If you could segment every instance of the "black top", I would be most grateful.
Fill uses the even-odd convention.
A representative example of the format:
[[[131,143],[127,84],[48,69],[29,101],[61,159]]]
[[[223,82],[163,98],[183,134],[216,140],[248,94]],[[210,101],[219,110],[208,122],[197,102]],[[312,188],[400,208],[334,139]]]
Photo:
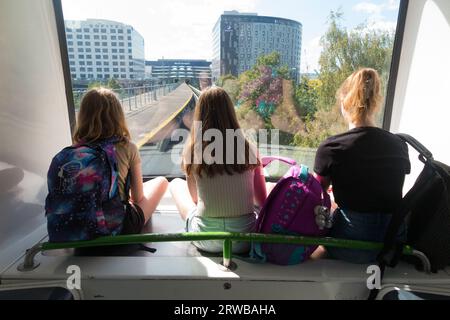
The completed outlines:
[[[400,138],[389,132],[375,127],[360,127],[330,138],[323,142],[317,151],[314,170],[318,175],[330,178],[333,186],[333,191],[336,203],[342,208],[364,213],[393,213],[401,200],[405,175],[410,173],[410,164],[407,145]]]

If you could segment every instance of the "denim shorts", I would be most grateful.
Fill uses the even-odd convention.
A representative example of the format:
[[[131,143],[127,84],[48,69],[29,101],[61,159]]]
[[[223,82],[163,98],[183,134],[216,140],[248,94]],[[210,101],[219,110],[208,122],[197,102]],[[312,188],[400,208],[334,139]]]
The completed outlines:
[[[197,215],[197,208],[193,208],[189,214],[186,223],[186,232],[222,232],[245,233],[253,233],[256,229],[256,214],[250,214],[235,218],[216,218],[202,217]],[[192,243],[200,250],[212,253],[221,253],[223,250],[223,241],[219,240],[212,240],[210,241],[197,241]],[[232,247],[233,253],[238,254],[247,253],[250,249],[250,244],[243,242],[233,242]]]
[[[391,214],[375,213],[362,213],[349,210],[337,209],[333,218],[333,227],[329,235],[334,238],[376,242],[384,242],[385,234],[389,226],[392,216]],[[362,250],[328,247],[327,252],[331,258],[358,264],[365,264],[375,262],[379,251],[369,250]],[[398,237],[399,240],[406,240],[406,230],[404,224],[400,229]]]

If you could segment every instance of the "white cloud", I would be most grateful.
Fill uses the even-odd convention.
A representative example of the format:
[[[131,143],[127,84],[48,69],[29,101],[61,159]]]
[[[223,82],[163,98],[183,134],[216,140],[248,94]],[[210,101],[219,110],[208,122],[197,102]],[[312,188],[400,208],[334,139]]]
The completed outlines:
[[[301,73],[314,73],[316,70],[319,71],[319,61],[321,53],[323,48],[320,44],[320,36],[313,39],[304,45],[302,52],[301,63]]]
[[[380,14],[384,11],[395,11],[399,9],[400,0],[389,0],[385,2],[380,4],[376,4],[372,2],[363,2],[359,3],[353,7],[353,10],[357,12],[361,12],[376,15],[376,14]]]
[[[212,54],[212,30],[219,16],[226,10],[237,10],[243,12],[255,12],[259,0],[192,0],[188,1],[184,0],[155,1],[141,0],[129,0],[125,2],[121,0],[63,0],[64,18],[78,20],[89,18],[109,19],[132,25],[145,39],[146,59],[171,58],[197,58],[210,59]]]
[[[393,21],[387,20],[383,14],[388,11],[398,11],[399,9],[400,0],[388,0],[385,2],[380,4],[376,4],[372,2],[363,2],[359,3],[353,7],[353,11],[369,14],[367,21],[368,29],[377,29],[385,31],[395,31],[397,23]]]
[[[383,10],[383,5],[377,5],[373,3],[367,2],[361,2],[354,6],[353,9],[354,11],[366,13],[371,14],[380,14]]]

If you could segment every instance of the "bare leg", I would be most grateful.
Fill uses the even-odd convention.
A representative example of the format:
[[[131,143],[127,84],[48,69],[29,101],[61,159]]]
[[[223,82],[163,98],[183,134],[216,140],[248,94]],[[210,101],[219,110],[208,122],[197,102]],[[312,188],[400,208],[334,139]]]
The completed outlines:
[[[149,221],[151,217],[159,203],[161,199],[164,195],[166,191],[168,186],[168,182],[166,178],[162,177],[159,177],[152,180],[146,182],[143,186],[144,197],[141,201],[137,203],[144,213],[145,219],[145,225]]]
[[[169,189],[174,200],[177,208],[183,220],[187,219],[189,213],[196,205],[192,199],[189,191],[187,182],[182,179],[174,179],[169,185]]]
[[[267,195],[269,196],[273,189],[275,188],[276,184],[277,183],[266,182]]]
[[[314,253],[310,256],[311,260],[326,259],[328,255],[325,247],[324,246],[320,246],[313,252]]]

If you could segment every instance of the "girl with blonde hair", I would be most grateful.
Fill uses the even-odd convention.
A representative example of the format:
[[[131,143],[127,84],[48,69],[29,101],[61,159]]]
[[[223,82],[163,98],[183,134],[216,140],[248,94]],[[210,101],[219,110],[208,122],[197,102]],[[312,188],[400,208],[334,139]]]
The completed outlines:
[[[407,146],[400,138],[389,132],[376,127],[375,117],[382,104],[381,82],[377,71],[369,68],[364,68],[355,72],[346,79],[337,93],[337,99],[341,112],[349,127],[349,131],[339,135],[331,137],[322,143],[318,149],[315,162],[315,174],[326,190],[332,184],[333,192],[338,209],[335,211],[333,228],[330,235],[336,238],[382,242],[392,215],[400,204],[405,175],[410,173],[410,165]],[[378,252],[334,248],[327,248],[328,253],[331,257],[357,263],[365,263],[374,262]]]

